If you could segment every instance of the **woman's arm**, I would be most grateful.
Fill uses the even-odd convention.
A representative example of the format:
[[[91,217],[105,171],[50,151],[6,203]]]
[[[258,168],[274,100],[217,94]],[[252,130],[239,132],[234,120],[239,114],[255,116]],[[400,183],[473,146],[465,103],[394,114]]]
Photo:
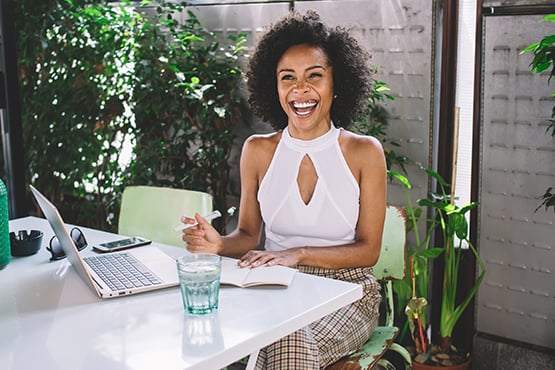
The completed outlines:
[[[224,238],[221,253],[225,255],[238,258],[243,256],[247,252],[257,247],[260,242],[262,222],[257,196],[259,186],[262,176],[260,173],[264,156],[264,147],[263,142],[265,139],[255,136],[250,138],[245,141],[242,151],[240,163],[241,193],[239,211],[238,225],[234,231]]]
[[[327,247],[319,247],[303,246],[282,251],[263,251],[253,250],[248,252],[241,260],[241,266],[256,266],[264,264],[279,264],[289,266],[294,266],[300,264],[335,269],[342,268],[372,266],[376,263],[380,252],[386,204],[386,164],[382,146],[375,138],[359,136],[343,130],[340,142],[341,147],[347,162],[360,187],[360,202],[359,217],[356,229],[355,241],[349,244]]]
[[[277,139],[273,136],[253,136],[247,139],[243,146],[240,163],[241,193],[238,223],[237,228],[227,236],[222,236],[207,222],[198,215],[194,215],[199,226],[184,230],[183,240],[187,242],[187,248],[191,251],[216,253],[226,256],[238,258],[258,246],[261,237],[262,221],[257,196],[259,184],[269,165],[277,144]],[[184,222],[195,222],[190,218],[185,218]]]

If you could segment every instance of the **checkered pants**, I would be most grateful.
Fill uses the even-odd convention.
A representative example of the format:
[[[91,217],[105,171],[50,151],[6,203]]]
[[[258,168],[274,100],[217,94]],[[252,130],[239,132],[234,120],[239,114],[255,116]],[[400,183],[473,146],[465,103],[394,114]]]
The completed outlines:
[[[343,357],[357,351],[367,341],[378,322],[379,306],[381,299],[380,286],[373,275],[371,268],[354,268],[337,270],[306,266],[299,266],[299,271],[307,273],[361,284],[363,288],[363,298],[330,314],[262,349],[257,360],[256,369],[278,370],[276,369],[298,370],[322,369]]]

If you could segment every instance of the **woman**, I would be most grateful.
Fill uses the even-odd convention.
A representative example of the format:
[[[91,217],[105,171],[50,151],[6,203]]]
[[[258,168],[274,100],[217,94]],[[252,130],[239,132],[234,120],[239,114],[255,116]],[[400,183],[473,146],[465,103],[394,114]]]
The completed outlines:
[[[244,144],[240,161],[241,196],[237,229],[223,237],[197,213],[194,218],[184,217],[182,221],[188,223],[199,222],[198,226],[184,230],[183,239],[191,252],[208,252],[238,258],[241,267],[279,264],[298,268],[302,272],[359,283],[364,287],[362,299],[261,350],[256,368],[281,369],[319,369],[360,348],[376,326],[380,299],[379,286],[370,270],[379,257],[386,202],[386,167],[382,145],[374,138],[357,135],[345,129],[365,107],[372,83],[368,55],[344,29],[326,27],[315,12],[308,11],[304,16],[293,12],[275,24],[262,37],[250,59],[247,73],[250,104],[255,113],[274,127],[276,132],[266,135],[252,135]],[[266,236],[264,250],[257,250],[264,221]]]

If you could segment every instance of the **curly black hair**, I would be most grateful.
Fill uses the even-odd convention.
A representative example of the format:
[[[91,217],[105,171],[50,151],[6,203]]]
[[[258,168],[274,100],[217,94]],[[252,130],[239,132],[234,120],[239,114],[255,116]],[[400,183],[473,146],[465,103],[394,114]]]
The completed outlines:
[[[287,126],[287,116],[280,105],[278,96],[276,70],[278,61],[287,49],[298,44],[306,44],[323,49],[327,57],[329,63],[333,68],[334,94],[335,98],[331,108],[331,119],[336,127],[347,127],[356,119],[366,106],[368,98],[372,90],[372,72],[369,64],[370,54],[360,46],[356,39],[349,34],[343,27],[332,28],[327,26],[320,20],[320,16],[314,11],[309,10],[303,16],[294,10],[273,25],[260,39],[252,56],[250,57],[246,75],[249,94],[248,100],[254,113],[264,121],[270,123],[274,129],[279,130]]]

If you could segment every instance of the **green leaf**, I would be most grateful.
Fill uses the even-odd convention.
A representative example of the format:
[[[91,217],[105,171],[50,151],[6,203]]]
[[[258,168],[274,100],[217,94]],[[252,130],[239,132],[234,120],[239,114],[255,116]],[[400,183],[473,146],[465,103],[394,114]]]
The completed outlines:
[[[449,186],[449,185],[443,178],[440,174],[433,170],[428,168],[424,168],[424,170],[427,174],[431,176],[438,181],[441,185],[445,187]]]
[[[536,42],[524,48],[519,54],[521,54],[521,55],[527,52],[533,51],[534,50],[538,47],[539,43],[540,42]]]
[[[451,206],[450,203],[442,201],[433,201],[427,198],[422,198],[424,199],[419,199],[417,202],[418,205],[422,207],[429,207],[437,209],[443,211],[447,209],[447,208]]]
[[[412,186],[409,181],[406,177],[396,172],[388,170],[387,172],[388,174],[389,175],[395,178],[401,182],[407,189],[412,189]]]
[[[432,259],[436,258],[443,253],[444,249],[445,248],[441,248],[436,247],[432,248],[428,248],[426,249],[422,252],[422,256],[428,258]]]
[[[471,210],[471,209],[476,207],[479,204],[476,202],[472,202],[468,204],[461,207],[459,212],[462,214],[464,214]]]
[[[542,20],[543,21],[550,21],[555,22],[555,14],[548,14],[550,15],[546,15]]]
[[[449,225],[451,229],[449,233],[454,233],[459,239],[463,240],[467,239],[468,233],[468,224],[466,219],[464,215],[457,213],[449,215]]]

